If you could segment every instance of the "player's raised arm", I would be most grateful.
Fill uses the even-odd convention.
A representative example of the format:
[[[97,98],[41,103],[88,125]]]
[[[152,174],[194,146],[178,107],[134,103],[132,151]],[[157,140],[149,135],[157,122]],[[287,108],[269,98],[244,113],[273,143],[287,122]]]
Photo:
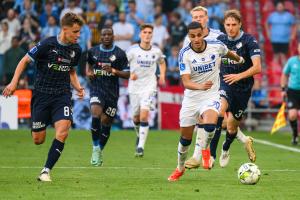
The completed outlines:
[[[13,77],[11,81],[5,88],[3,91],[2,95],[6,97],[7,97],[13,94],[17,87],[18,82],[21,75],[27,66],[28,63],[32,61],[31,60],[30,57],[26,54],[20,61],[17,66]]]
[[[80,84],[80,83],[77,76],[75,69],[71,69],[70,72],[70,80],[71,84],[77,92],[77,96],[81,99],[83,98],[85,94],[84,89]]]

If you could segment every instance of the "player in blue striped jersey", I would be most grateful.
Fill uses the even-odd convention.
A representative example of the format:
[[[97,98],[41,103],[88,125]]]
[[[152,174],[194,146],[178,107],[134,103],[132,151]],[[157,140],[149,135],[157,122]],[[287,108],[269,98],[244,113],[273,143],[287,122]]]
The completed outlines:
[[[101,29],[101,44],[92,48],[88,51],[87,66],[87,75],[91,80],[90,100],[92,119],[92,124],[91,129],[93,145],[93,151],[91,159],[91,164],[95,166],[101,166],[103,162],[102,152],[109,138],[111,126],[114,117],[117,111],[117,103],[119,96],[119,77],[128,79],[130,75],[127,58],[124,51],[114,44],[113,28],[107,26]]]
[[[221,80],[220,91],[222,99],[221,102],[221,110],[219,120],[223,118],[226,111],[228,112],[226,139],[223,144],[222,151],[220,158],[220,166],[225,167],[229,161],[229,149],[231,144],[236,137],[237,133],[240,132],[239,125],[248,104],[254,80],[253,76],[261,72],[261,67],[260,48],[255,38],[249,34],[241,31],[241,16],[238,10],[229,10],[225,12],[224,21],[224,26],[227,35],[222,35],[217,38],[224,43],[228,48],[244,58],[246,63],[242,64],[239,64],[228,58],[222,58],[221,67]],[[256,155],[252,145],[252,139],[246,136],[244,139],[250,141],[244,144],[247,151],[250,161],[255,162],[256,158]]]
[[[61,33],[57,36],[48,38],[40,42],[35,46],[22,58],[17,67],[13,78],[10,84],[4,89],[3,94],[5,97],[12,95],[16,88],[20,77],[29,62],[34,61],[37,69],[36,76],[31,104],[32,135],[34,143],[38,145],[44,143],[46,135],[46,126],[53,123],[56,132],[55,137],[49,151],[46,163],[38,179],[41,181],[51,181],[50,175],[50,171],[58,160],[64,148],[64,144],[71,126],[72,121],[71,96],[70,83],[78,93],[77,94],[81,99],[84,95],[84,91],[79,82],[74,68],[78,63],[81,54],[81,50],[77,42],[80,35],[80,29],[83,23],[81,19],[76,14],[70,13],[66,13],[61,20]]]

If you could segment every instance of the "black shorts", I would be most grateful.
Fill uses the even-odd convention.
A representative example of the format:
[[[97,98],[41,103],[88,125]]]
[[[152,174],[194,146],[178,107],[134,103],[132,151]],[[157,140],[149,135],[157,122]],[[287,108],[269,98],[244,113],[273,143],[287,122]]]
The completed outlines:
[[[300,90],[298,90],[288,89],[287,94],[287,100],[288,98],[287,104],[287,108],[290,109],[300,109]]]
[[[57,121],[62,120],[68,120],[73,121],[73,115],[72,110],[71,95],[70,93],[66,93],[55,95],[51,94],[47,94],[35,91],[34,90],[31,102],[31,119],[32,125],[31,129],[36,132],[38,131],[45,130],[46,128],[49,124],[53,124]]]
[[[234,118],[239,121],[241,120],[248,105],[248,102],[250,98],[251,94],[251,90],[247,91],[236,91],[231,87],[222,81],[221,80],[220,91],[220,96],[223,97],[227,100],[229,107],[227,111],[231,112],[232,113]]]
[[[287,54],[289,49],[289,43],[272,43],[273,52],[276,53],[282,53]]]
[[[113,98],[105,97],[102,95],[95,93],[91,93],[90,98],[90,105],[100,105],[103,109],[103,113],[104,113],[108,116],[112,118],[116,115],[117,109],[117,104],[118,100],[117,98]]]

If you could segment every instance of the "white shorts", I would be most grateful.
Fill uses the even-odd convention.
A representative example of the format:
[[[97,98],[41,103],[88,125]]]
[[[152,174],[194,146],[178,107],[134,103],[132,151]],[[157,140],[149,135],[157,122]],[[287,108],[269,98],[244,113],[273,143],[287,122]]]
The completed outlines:
[[[155,109],[156,101],[156,91],[150,91],[152,92],[148,92],[137,94],[135,94],[129,93],[130,104],[133,116],[139,115],[140,113],[140,109],[150,110],[154,110]]]
[[[192,100],[189,98],[184,97],[182,104],[182,106],[180,112],[179,121],[180,127],[188,127],[192,126],[196,124],[200,115],[202,115],[205,111],[210,110],[214,110],[218,113],[219,113],[220,105],[220,97],[221,96],[217,95],[208,99],[195,101],[196,100]]]

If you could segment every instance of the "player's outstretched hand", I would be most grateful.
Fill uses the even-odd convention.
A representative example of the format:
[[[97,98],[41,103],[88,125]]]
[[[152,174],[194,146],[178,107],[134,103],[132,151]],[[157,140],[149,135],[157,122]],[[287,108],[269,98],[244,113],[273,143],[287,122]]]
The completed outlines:
[[[11,82],[11,83],[6,86],[3,91],[2,94],[4,97],[9,97],[13,94],[17,87],[17,84],[15,84]]]
[[[130,73],[130,79],[133,80],[137,80],[138,77],[137,76],[135,73]]]
[[[76,95],[80,98],[78,99],[83,99],[83,98],[85,95],[85,91],[83,87],[81,87],[78,91],[77,89],[77,94]]]
[[[213,84],[213,82],[211,81],[207,81],[205,82],[201,84],[200,83],[201,87],[200,90],[207,90],[211,88]]]
[[[242,77],[238,74],[226,74],[228,75],[224,75],[224,81],[230,85],[231,85],[236,82],[238,82],[241,78]]]

